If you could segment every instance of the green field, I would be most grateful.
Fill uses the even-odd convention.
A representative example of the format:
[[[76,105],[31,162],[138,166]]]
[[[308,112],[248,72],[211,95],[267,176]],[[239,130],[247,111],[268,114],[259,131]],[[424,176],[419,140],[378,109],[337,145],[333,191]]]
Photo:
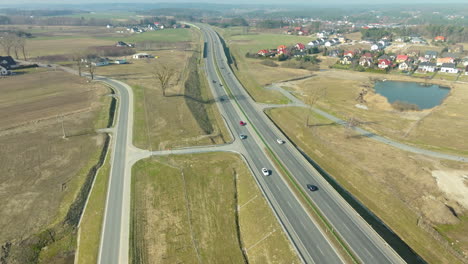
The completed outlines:
[[[247,257],[249,263],[299,263],[298,259],[254,181],[249,171],[237,155],[223,153],[206,154],[153,158],[140,161],[134,166],[132,180],[131,263],[192,263],[197,260],[201,263],[243,263]]]
[[[192,34],[190,29],[184,29],[180,28],[178,29],[168,29],[153,31],[149,31],[142,33],[136,33],[129,35],[125,35],[125,37],[109,37],[97,38],[100,39],[110,40],[117,41],[123,41],[127,42],[134,43],[145,41],[167,42],[171,42],[192,41]]]

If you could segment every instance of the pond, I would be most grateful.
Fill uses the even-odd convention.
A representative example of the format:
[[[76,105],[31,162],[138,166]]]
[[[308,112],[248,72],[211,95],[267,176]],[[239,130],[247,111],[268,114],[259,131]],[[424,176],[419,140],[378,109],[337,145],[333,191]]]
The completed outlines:
[[[387,98],[390,104],[396,101],[400,101],[415,104],[421,109],[429,109],[441,104],[444,99],[446,98],[450,91],[449,88],[431,84],[427,85],[419,83],[411,82],[385,81],[376,82],[374,88],[375,92]]]

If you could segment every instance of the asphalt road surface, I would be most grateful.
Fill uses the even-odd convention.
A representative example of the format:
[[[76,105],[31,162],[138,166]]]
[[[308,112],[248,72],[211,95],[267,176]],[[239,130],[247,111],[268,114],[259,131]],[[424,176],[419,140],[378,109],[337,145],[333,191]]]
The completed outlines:
[[[287,140],[265,115],[248,94],[229,68],[221,42],[215,32],[209,26],[199,25],[208,43],[207,73],[210,79],[218,81],[216,77],[216,66],[248,119],[248,126],[255,126],[261,136],[287,169],[309,196],[329,222],[345,241],[349,247],[362,263],[405,263],[400,257],[354,210],[323,178]],[[244,145],[250,159],[251,165],[261,186],[273,206],[275,211],[280,212],[279,216],[292,240],[306,263],[340,263],[335,251],[330,249],[330,243],[320,243],[319,233],[310,218],[297,200],[274,169],[265,154],[264,147],[261,142],[252,140],[244,140]],[[237,112],[232,107],[231,100],[225,100],[223,104],[225,111],[231,115],[227,118],[231,121],[240,117],[235,116]],[[260,169],[268,165],[273,171],[271,176],[265,177],[260,176]],[[319,190],[315,192],[310,192],[304,187],[309,183],[317,185]],[[247,134],[249,138],[253,135],[238,125],[235,132]],[[223,87],[218,84],[217,89],[219,95],[225,96]],[[286,140],[286,144],[276,144],[277,137]],[[288,220],[283,221],[282,216]]]

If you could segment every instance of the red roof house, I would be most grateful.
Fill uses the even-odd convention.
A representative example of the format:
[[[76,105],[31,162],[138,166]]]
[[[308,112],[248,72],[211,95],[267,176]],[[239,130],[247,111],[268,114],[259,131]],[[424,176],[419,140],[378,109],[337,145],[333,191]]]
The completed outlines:
[[[367,52],[368,53],[364,53],[361,57],[361,58],[372,59],[373,57],[371,53]]]
[[[263,56],[264,56],[269,53],[268,50],[263,49],[261,50],[256,54]]]
[[[278,54],[282,54],[286,53],[286,48],[288,48],[284,45],[281,45],[277,47]]]
[[[390,60],[386,59],[380,59],[378,62],[378,67],[381,69],[385,69],[389,67],[392,63]]]
[[[445,37],[443,36],[437,36],[433,39],[436,41],[439,41],[444,42],[445,41]]]
[[[301,43],[297,43],[295,46],[295,48],[301,51],[304,51],[306,47],[305,46],[305,45]]]
[[[407,61],[409,57],[408,55],[398,55],[396,58],[396,62],[399,63],[401,63]]]
[[[354,51],[345,51],[343,55],[343,56],[354,57],[355,53]]]

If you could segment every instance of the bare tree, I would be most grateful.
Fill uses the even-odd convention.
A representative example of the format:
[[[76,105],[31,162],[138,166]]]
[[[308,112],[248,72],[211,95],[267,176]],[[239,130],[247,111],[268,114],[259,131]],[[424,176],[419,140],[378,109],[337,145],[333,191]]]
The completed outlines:
[[[96,66],[92,63],[90,58],[89,57],[86,61],[86,66],[88,69],[88,71],[91,77],[91,80],[94,80],[94,77]]]
[[[166,96],[166,91],[169,86],[169,83],[171,79],[175,74],[175,69],[173,66],[165,65],[158,64],[155,70],[155,76],[161,87],[163,96]]]
[[[306,103],[312,107],[321,99],[326,97],[328,92],[326,86],[323,86],[313,90],[311,94],[307,97],[306,102]],[[308,114],[306,120],[306,127],[310,127],[313,125],[311,124],[310,123],[311,115],[311,111],[308,111]]]
[[[11,56],[11,52],[15,45],[15,38],[17,37],[16,34],[10,33],[2,33],[4,34],[0,35],[0,44],[3,48],[7,56]]]
[[[353,116],[352,115],[347,118],[345,126],[346,132],[346,138],[350,138],[352,136],[352,132],[353,132],[355,127],[361,124],[362,122]]]
[[[369,92],[365,89],[362,89],[359,93],[356,99],[356,101],[357,101],[361,104],[362,104],[366,103],[366,99],[365,101],[364,96]]]
[[[82,76],[82,67],[84,66],[83,55],[79,53],[75,53],[74,55],[73,53],[72,59],[75,63],[76,65],[78,70],[79,76]]]
[[[23,58],[26,62],[27,58],[26,53],[26,38],[24,37],[19,37],[17,41],[17,45],[16,46],[18,50],[22,53],[23,57]]]

